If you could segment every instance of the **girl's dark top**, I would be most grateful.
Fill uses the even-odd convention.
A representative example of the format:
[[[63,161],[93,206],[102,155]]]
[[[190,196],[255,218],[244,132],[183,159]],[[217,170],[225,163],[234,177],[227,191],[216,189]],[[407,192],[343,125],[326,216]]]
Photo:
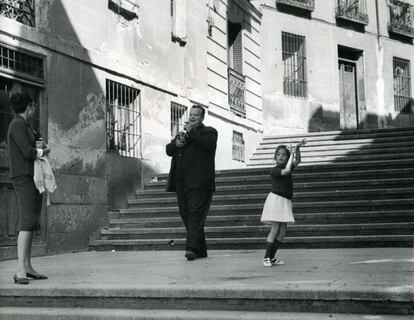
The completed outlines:
[[[278,195],[291,200],[293,196],[293,182],[292,175],[290,174],[286,175],[282,175],[281,172],[283,168],[279,166],[275,166],[271,171],[272,183],[272,187],[271,192]]]
[[[10,165],[10,178],[26,175],[33,176],[34,172],[34,161],[37,155],[37,151],[35,147],[35,141],[39,139],[40,135],[33,130],[25,119],[17,114],[9,125],[7,136]]]

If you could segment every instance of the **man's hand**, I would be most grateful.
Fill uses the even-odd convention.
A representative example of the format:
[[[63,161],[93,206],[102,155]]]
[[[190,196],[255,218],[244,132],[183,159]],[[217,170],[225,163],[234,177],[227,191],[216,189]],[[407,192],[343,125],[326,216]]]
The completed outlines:
[[[175,142],[176,146],[180,148],[181,147],[182,147],[186,144],[186,140],[185,133],[181,132],[178,134],[177,134]]]
[[[192,123],[188,122],[187,122],[185,126],[184,125],[184,130],[187,130],[185,131],[190,132],[191,130],[201,124],[197,122]]]

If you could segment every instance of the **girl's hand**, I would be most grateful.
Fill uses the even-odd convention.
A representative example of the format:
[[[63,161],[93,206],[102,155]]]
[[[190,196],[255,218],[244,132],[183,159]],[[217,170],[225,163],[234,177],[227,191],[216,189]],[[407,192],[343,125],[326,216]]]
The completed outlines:
[[[303,139],[299,142],[297,143],[295,149],[296,149],[302,146],[305,146],[306,142],[306,139],[305,138]]]

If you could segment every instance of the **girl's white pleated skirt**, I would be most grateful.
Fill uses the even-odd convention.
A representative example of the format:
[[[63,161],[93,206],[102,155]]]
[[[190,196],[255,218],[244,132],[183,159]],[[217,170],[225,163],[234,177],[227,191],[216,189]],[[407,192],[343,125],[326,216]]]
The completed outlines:
[[[270,192],[267,197],[264,205],[261,218],[261,222],[267,224],[271,224],[271,222],[286,222],[293,223],[295,222],[292,209],[292,201],[288,199]]]

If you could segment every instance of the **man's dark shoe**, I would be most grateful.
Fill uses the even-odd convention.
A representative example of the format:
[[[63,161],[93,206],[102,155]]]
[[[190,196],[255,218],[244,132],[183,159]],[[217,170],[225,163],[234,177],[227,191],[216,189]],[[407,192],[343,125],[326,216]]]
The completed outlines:
[[[190,251],[187,251],[185,254],[185,256],[189,262],[190,261],[194,260],[198,257],[197,256],[194,252]]]

